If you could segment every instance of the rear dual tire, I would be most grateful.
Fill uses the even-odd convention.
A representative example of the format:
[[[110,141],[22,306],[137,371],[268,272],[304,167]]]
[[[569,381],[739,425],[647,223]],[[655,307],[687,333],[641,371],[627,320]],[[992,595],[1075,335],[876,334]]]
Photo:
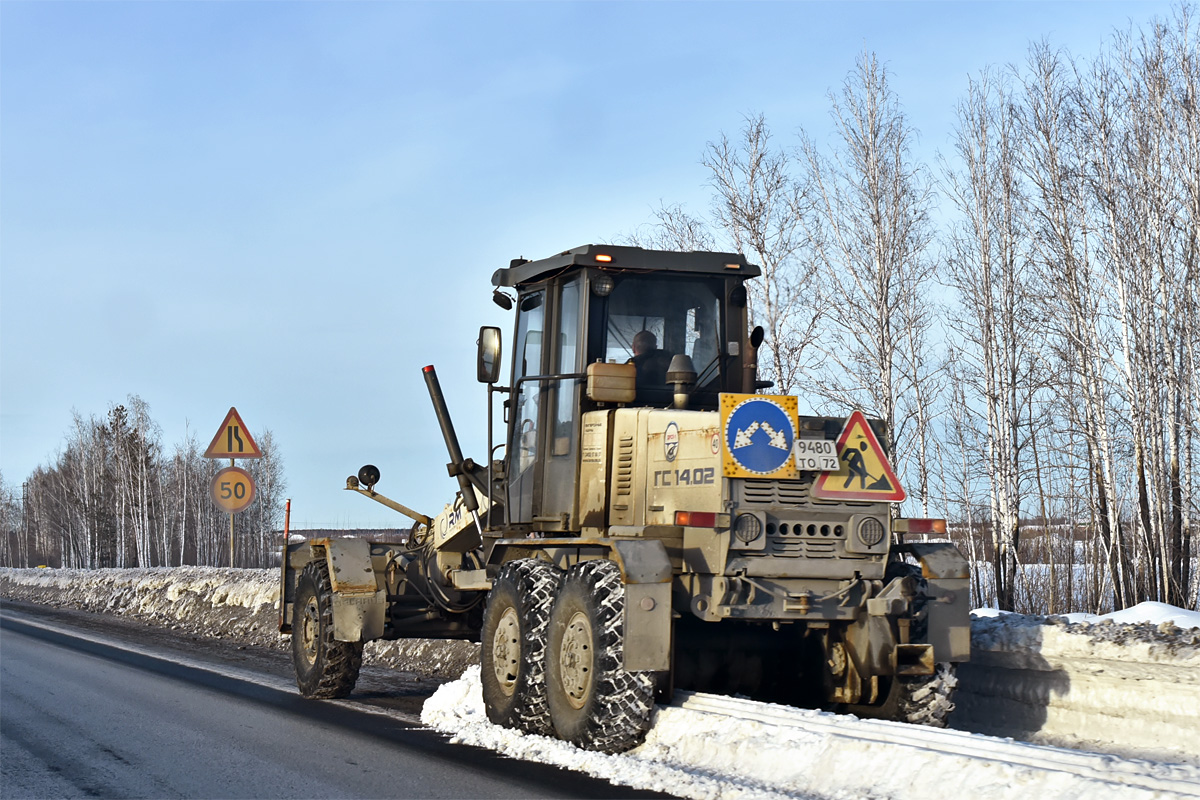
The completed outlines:
[[[641,743],[649,729],[654,695],[653,674],[630,672],[623,668],[624,616],[625,590],[618,566],[610,560],[595,560],[579,563],[569,572],[550,613],[547,674],[549,711],[558,737],[585,749],[612,753],[625,752]]]
[[[611,561],[599,559],[579,563],[565,575],[547,562],[527,559],[507,563],[493,582],[481,632],[481,683],[488,719],[496,724],[530,733],[557,737],[585,749],[617,754],[642,743],[650,724],[654,690],[653,673],[630,673],[623,668],[624,615],[625,591],[620,569]]]

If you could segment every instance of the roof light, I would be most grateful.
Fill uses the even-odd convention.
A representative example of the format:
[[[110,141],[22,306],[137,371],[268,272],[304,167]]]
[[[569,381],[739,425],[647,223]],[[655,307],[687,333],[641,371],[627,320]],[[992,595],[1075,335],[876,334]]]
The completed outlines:
[[[737,263],[728,263],[724,265],[726,269],[739,269],[741,265]]]
[[[608,263],[612,261],[612,256],[607,254],[598,254],[594,257],[596,261],[601,262]]]

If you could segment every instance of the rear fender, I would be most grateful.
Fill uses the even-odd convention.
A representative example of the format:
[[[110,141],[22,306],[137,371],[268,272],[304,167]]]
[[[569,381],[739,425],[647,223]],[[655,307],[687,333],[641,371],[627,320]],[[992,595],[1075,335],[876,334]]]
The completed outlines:
[[[612,540],[612,555],[621,570],[625,585],[625,619],[624,668],[630,671],[664,671],[670,669],[672,605],[671,600],[672,566],[663,543],[658,540]]]
[[[952,543],[914,543],[902,544],[896,548],[897,552],[912,554],[918,561],[927,584],[928,612],[927,642],[934,646],[934,657],[936,662],[962,662],[970,659],[970,618],[969,563]]]
[[[612,553],[625,581],[625,668],[633,672],[648,670],[663,672],[671,667],[671,561],[662,542],[656,539],[612,540]]]

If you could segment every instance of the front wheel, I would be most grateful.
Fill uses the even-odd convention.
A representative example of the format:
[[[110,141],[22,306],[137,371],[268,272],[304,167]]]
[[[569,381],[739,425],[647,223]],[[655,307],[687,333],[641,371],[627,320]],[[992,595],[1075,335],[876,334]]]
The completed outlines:
[[[292,628],[292,652],[297,683],[302,695],[311,698],[339,698],[348,696],[354,688],[361,667],[363,643],[337,641],[333,637],[333,594],[327,567],[323,560],[308,562],[297,579]]]
[[[575,565],[568,574],[550,615],[550,631],[547,646],[547,688],[550,714],[558,737],[586,749],[610,753],[624,752],[642,743],[649,728],[654,694],[653,673],[629,672],[623,666],[624,616],[625,591],[618,565],[608,560],[591,560]]]

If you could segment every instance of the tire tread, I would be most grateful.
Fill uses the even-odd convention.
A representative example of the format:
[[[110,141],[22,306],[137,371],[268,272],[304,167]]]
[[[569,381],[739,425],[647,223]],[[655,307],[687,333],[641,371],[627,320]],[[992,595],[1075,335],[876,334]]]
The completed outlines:
[[[303,581],[311,581],[314,586],[320,618],[317,661],[312,672],[306,675],[301,667],[300,646],[295,638],[299,635],[298,625],[293,624],[293,654],[298,687],[304,697],[329,699],[346,697],[354,690],[361,668],[363,643],[337,641],[333,637],[333,592],[326,563],[321,558],[307,563],[296,585]],[[297,616],[301,608],[299,593],[295,606]]]

